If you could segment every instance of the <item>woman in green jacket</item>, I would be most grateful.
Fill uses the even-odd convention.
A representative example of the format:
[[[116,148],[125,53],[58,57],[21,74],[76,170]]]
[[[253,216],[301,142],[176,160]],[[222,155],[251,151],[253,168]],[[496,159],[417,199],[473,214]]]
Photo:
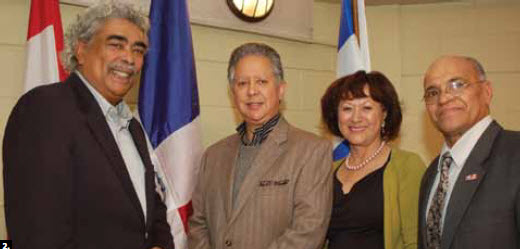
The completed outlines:
[[[365,73],[363,70],[356,73],[339,79],[332,83],[321,100],[323,118],[329,131],[333,134],[348,140],[350,148],[349,155],[344,159],[334,162],[334,193],[332,214],[327,236],[329,249],[357,248],[370,249],[417,249],[418,200],[421,177],[425,170],[425,166],[419,156],[413,153],[394,148],[388,143],[397,137],[402,119],[401,110],[396,91],[388,79],[382,74],[378,72]]]

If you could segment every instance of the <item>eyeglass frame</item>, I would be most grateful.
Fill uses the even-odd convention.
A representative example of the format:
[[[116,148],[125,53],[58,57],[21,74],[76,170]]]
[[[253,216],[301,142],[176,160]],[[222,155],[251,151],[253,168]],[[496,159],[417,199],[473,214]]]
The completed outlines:
[[[468,87],[476,84],[485,82],[488,80],[480,80],[475,82],[467,81],[461,78],[454,78],[444,83],[445,87],[443,92],[440,88],[435,87],[433,88],[429,88],[424,92],[423,99],[426,105],[433,105],[438,104],[441,94],[448,94],[453,97],[461,96]],[[430,92],[434,90],[438,90],[437,95],[433,96],[427,96],[429,91]],[[454,88],[457,83],[462,84],[458,88]]]

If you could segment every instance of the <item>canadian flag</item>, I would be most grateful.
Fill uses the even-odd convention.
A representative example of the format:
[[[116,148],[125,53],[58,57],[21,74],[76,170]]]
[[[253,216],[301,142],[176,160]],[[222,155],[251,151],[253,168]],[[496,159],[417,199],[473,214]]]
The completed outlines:
[[[26,59],[25,84],[24,88],[25,92],[37,86],[54,82],[63,81],[67,76],[60,62],[59,54],[63,49],[63,33],[59,8],[59,0],[32,0],[31,5],[26,48]]]

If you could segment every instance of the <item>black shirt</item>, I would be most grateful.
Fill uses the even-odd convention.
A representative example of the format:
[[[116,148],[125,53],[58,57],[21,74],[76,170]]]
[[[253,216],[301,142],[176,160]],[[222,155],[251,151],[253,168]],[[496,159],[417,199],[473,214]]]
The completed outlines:
[[[281,116],[280,114],[277,114],[260,127],[256,128],[253,132],[253,137],[251,141],[248,141],[246,131],[246,122],[242,122],[236,129],[237,133],[238,132],[241,139],[242,144],[246,146],[255,146],[259,145],[266,139],[269,134],[274,128],[274,127],[278,122]]]
[[[384,166],[370,173],[356,183],[352,188],[348,194],[343,194],[341,182],[336,178],[337,169],[334,174],[333,186],[333,206],[330,223],[327,235],[329,242],[329,249],[357,248],[368,249],[384,249],[384,226],[383,222],[384,206],[383,183],[383,174],[389,159],[388,159]]]

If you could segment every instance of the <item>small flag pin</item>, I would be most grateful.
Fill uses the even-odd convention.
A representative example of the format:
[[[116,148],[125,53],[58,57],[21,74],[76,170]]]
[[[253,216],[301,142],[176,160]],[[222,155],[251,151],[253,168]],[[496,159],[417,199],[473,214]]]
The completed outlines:
[[[472,181],[477,179],[478,177],[478,175],[474,173],[472,174],[470,174],[466,175],[465,180],[466,181]]]

